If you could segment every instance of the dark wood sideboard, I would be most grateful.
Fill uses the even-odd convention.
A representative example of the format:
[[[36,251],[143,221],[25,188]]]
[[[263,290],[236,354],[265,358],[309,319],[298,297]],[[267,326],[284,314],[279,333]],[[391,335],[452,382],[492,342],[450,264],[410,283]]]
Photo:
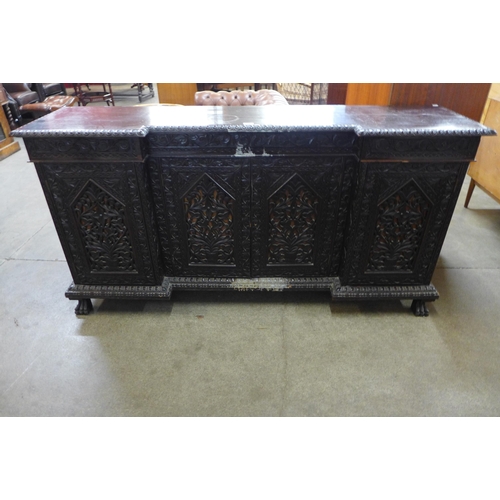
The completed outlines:
[[[152,106],[144,107],[64,108],[14,131],[13,135],[23,138],[39,177],[74,281],[65,296],[77,300],[76,314],[87,314],[92,308],[91,298],[169,299],[173,290],[326,290],[334,300],[412,299],[412,310],[417,317],[429,315],[425,303],[439,298],[431,279],[469,163],[474,158],[482,135],[495,135],[494,130],[441,107],[415,108],[355,106],[176,107]]]

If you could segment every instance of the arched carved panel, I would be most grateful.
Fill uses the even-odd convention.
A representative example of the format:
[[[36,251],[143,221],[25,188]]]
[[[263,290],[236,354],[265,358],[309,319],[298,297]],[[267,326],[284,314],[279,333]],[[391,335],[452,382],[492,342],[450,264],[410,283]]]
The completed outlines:
[[[89,181],[72,204],[72,208],[83,243],[91,272],[137,272],[133,249],[130,240],[130,232],[127,226],[125,208],[124,204],[112,196],[93,181]]]
[[[292,174],[283,185],[268,198],[269,229],[268,234],[268,250],[267,261],[268,265],[277,264],[286,264],[290,265],[299,264],[314,264],[315,237],[320,199],[317,193],[304,181],[300,175]]]
[[[234,207],[235,203],[233,197],[208,175],[204,174],[182,197],[182,201],[188,249],[189,249],[188,262],[191,265],[235,265],[235,257],[234,246],[235,242],[234,225]]]
[[[369,255],[366,272],[412,272],[414,268],[430,212],[433,204],[415,181],[411,180],[384,199],[378,205],[378,212],[373,243]]]
[[[361,285],[365,286],[429,284],[453,211],[467,167],[466,163],[451,163],[369,163],[361,165],[358,188],[354,200],[349,232],[349,240],[345,248],[341,277],[342,285]]]

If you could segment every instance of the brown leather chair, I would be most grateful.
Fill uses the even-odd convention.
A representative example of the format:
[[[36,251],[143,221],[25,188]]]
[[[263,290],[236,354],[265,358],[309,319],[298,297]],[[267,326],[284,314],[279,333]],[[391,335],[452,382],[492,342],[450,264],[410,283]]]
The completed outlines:
[[[67,95],[66,87],[61,83],[34,83],[33,86],[37,92],[39,96],[41,102],[47,98],[53,95]]]
[[[249,90],[221,91],[217,92],[211,91],[200,91],[195,93],[195,104],[209,106],[253,106],[276,105],[288,105],[287,100],[277,91],[269,89],[263,89],[257,91]]]
[[[55,88],[50,86],[54,84],[51,84],[4,83],[3,86],[11,98],[9,103],[14,121],[13,126],[19,126],[26,120],[35,119],[66,106],[71,106],[78,102],[78,98],[74,96],[69,96],[62,92],[61,88],[52,95],[47,95],[45,88],[49,92],[54,92]],[[42,95],[31,88],[40,89]],[[62,84],[55,84],[56,85],[64,88]]]

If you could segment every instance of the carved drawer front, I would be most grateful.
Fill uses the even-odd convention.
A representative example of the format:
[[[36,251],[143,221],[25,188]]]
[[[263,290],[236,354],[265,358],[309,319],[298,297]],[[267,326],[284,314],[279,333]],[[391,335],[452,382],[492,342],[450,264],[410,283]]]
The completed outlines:
[[[481,137],[465,136],[458,137],[448,136],[431,136],[429,137],[374,137],[364,138],[362,142],[361,153],[361,159],[394,160],[424,160],[428,159],[445,160],[461,160],[473,161]]]
[[[240,159],[190,158],[160,158],[148,161],[151,171],[156,214],[166,273],[171,276],[232,277],[250,276],[250,178],[248,161]]]
[[[284,153],[289,154],[359,154],[359,138],[352,132],[317,131],[283,132],[238,132],[216,131],[217,132],[152,133],[148,136],[150,149],[150,153],[154,156],[159,156],[180,154],[203,155],[255,155]]]
[[[342,285],[426,285],[430,282],[460,190],[467,169],[468,163],[444,163],[440,164],[424,163],[369,163],[360,165],[359,182],[354,200],[349,232],[349,239],[341,272]]]
[[[80,161],[84,160],[105,161],[115,160],[120,161],[141,161],[145,155],[144,150],[144,139],[136,137],[55,137],[51,138],[43,137],[38,138],[25,138],[26,145],[31,161]]]
[[[349,158],[335,157],[275,157],[271,159],[254,160],[252,171],[252,276],[300,277],[329,276],[337,275],[340,260],[345,226],[350,205],[351,187],[355,161]]]
[[[144,285],[161,283],[162,271],[158,266],[152,210],[148,206],[144,165],[140,163],[127,163],[107,164],[103,163],[69,164],[37,163],[36,167],[74,280],[76,284]]]

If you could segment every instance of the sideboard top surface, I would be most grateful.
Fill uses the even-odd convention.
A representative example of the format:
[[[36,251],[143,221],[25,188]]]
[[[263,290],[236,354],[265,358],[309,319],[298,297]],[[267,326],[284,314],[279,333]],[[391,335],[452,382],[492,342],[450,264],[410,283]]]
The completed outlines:
[[[241,132],[272,132],[314,130],[351,131],[360,136],[421,136],[446,135],[471,136],[496,135],[495,131],[461,115],[442,107],[418,107],[410,108],[379,106],[345,106],[341,105],[309,106],[214,107],[205,106],[158,106],[114,107],[67,107],[32,122],[13,131],[11,135],[20,137],[83,136],[121,136],[144,137],[151,132],[199,132],[218,131]]]

